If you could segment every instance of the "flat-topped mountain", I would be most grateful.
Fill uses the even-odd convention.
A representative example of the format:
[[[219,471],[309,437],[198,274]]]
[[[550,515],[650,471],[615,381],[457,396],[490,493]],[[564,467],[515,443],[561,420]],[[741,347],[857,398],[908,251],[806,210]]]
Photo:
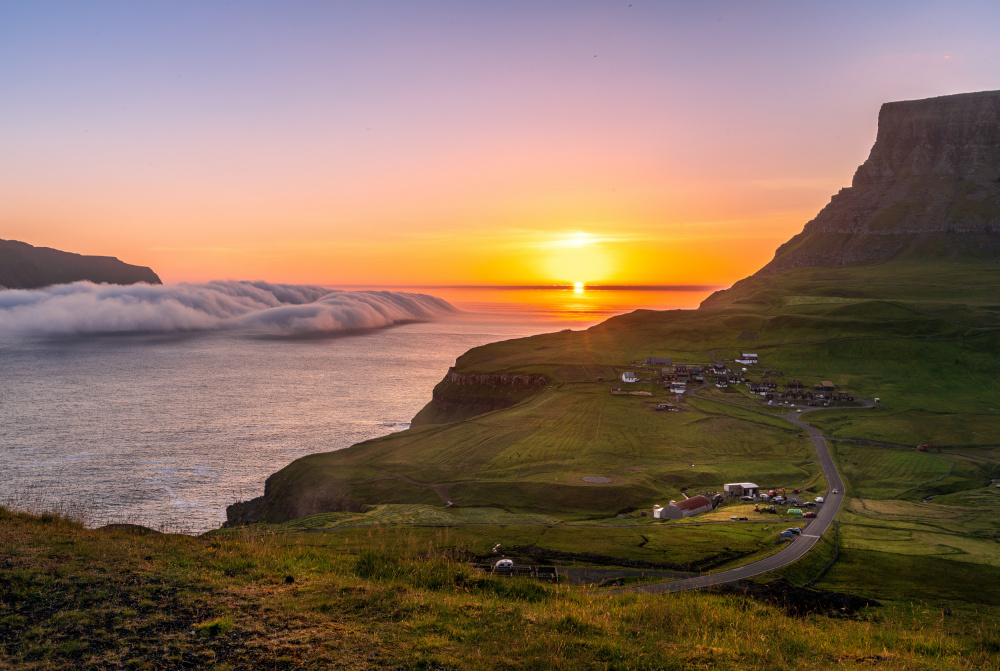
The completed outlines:
[[[96,256],[87,256],[44,247],[36,247],[23,242],[11,240],[0,240],[0,288],[21,289],[35,288],[78,281],[90,281],[95,283],[132,284],[143,282],[151,284],[161,284],[159,277],[149,268],[125,263],[114,257]]]
[[[880,109],[877,139],[867,160],[857,170],[851,187],[842,189],[803,231],[777,249],[773,260],[756,273],[760,277],[799,267],[833,267],[879,263],[891,260],[950,260],[1000,262],[1000,90],[884,104]]]

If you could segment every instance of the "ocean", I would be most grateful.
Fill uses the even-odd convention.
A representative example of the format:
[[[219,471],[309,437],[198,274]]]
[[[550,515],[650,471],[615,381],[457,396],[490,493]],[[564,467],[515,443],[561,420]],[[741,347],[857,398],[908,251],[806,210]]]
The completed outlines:
[[[489,342],[570,328],[581,329],[635,308],[695,308],[710,290],[606,290],[408,287],[370,293],[382,301],[419,293],[440,297],[458,309],[408,319],[377,305],[388,326],[377,327],[370,317],[329,330],[330,311],[308,313],[310,329],[321,319],[324,330],[302,332],[244,327],[251,317],[255,325],[301,325],[307,304],[215,308],[198,295],[196,318],[163,301],[127,294],[96,326],[94,290],[87,287],[87,325],[66,310],[83,310],[77,303],[54,305],[50,295],[30,299],[0,291],[0,500],[27,507],[70,506],[92,526],[122,521],[191,534],[221,526],[227,504],[261,495],[266,477],[300,456],[337,449],[406,428],[457,357],[466,350]],[[198,324],[204,313],[228,325],[238,318],[241,329]],[[138,324],[131,319],[137,309],[150,307],[150,315]],[[368,293],[337,294],[344,301]],[[311,295],[288,300],[312,301]],[[168,306],[172,321],[163,321]]]

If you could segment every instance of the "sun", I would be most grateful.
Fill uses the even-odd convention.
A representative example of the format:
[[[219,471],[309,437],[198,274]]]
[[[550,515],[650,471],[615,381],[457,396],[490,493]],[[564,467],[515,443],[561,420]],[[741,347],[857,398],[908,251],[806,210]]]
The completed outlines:
[[[584,288],[584,283],[582,282],[576,281],[573,286],[576,293],[582,293]]]

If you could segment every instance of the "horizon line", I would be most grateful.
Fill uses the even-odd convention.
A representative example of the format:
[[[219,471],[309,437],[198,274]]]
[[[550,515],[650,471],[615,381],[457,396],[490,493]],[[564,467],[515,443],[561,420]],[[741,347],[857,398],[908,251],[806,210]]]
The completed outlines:
[[[420,284],[387,284],[383,285],[369,284],[325,284],[321,286],[336,288],[343,287],[393,288],[450,289],[493,289],[516,290],[541,290],[566,289],[575,290],[575,284],[541,285],[442,285]],[[725,285],[589,285],[585,284],[581,290],[592,290],[623,291],[627,290],[640,291],[702,291],[726,289]]]

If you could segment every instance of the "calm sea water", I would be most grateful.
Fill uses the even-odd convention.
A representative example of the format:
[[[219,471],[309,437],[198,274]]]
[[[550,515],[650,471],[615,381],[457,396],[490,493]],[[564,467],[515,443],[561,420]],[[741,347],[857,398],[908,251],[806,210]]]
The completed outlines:
[[[197,533],[221,525],[228,503],[261,495],[265,478],[300,456],[337,449],[408,427],[408,422],[430,398],[432,389],[463,351],[488,342],[569,328],[585,328],[609,316],[639,307],[694,307],[709,292],[528,290],[436,289],[421,290],[448,300],[464,312],[440,321],[408,324],[329,338],[297,339],[260,338],[232,332],[211,332],[182,335],[129,335],[76,337],[0,335],[0,499],[80,504],[88,513],[90,525],[125,521]]]

